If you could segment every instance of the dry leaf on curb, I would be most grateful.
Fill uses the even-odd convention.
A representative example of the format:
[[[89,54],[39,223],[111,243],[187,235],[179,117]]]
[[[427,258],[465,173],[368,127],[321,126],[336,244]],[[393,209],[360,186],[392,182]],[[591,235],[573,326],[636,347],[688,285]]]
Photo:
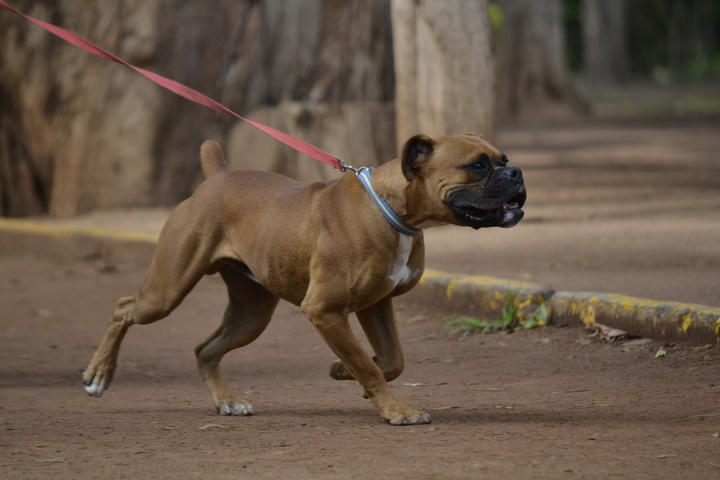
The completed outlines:
[[[587,326],[586,328],[600,334],[604,340],[611,341],[634,338],[638,338],[640,335],[633,334],[619,329],[615,329],[602,324],[596,323]]]

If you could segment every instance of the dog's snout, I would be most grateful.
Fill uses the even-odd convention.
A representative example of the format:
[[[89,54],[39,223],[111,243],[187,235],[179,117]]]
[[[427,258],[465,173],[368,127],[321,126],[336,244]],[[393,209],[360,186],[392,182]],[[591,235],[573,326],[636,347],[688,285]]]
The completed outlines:
[[[507,167],[502,171],[501,175],[510,177],[511,178],[518,180],[522,180],[523,178],[521,169],[517,167]]]

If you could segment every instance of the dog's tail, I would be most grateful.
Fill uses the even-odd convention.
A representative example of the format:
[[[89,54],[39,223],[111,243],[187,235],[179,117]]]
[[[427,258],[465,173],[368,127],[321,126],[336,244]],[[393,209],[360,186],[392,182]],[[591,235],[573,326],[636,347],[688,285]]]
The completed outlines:
[[[223,150],[219,144],[212,140],[207,140],[202,144],[200,157],[203,174],[205,179],[219,173],[226,172],[230,169],[229,168],[224,156]]]

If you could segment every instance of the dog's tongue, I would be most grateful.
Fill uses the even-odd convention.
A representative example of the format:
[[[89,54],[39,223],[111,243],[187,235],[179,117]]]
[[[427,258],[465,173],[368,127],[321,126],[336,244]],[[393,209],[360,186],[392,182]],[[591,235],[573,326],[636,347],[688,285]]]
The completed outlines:
[[[503,204],[503,208],[507,210],[517,209],[519,206],[520,205],[516,202],[510,202],[512,203],[507,203]]]

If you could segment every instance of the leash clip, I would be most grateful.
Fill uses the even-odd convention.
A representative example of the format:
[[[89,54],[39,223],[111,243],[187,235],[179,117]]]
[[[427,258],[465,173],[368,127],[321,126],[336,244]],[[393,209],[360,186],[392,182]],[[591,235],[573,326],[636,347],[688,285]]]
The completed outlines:
[[[372,170],[368,167],[354,167],[350,165],[345,163],[342,159],[338,158],[338,159],[340,163],[340,172],[345,173],[345,172],[350,171],[358,175],[364,170]]]

